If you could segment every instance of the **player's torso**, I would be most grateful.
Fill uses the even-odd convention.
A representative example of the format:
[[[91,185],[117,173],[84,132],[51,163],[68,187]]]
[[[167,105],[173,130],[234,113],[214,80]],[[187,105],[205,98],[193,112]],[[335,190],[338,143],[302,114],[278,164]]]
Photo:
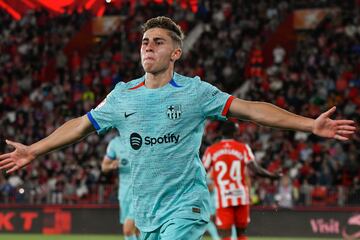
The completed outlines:
[[[158,215],[158,209],[165,211],[171,209],[172,202],[186,195],[183,188],[194,185],[194,178],[201,178],[205,176],[205,172],[198,157],[198,150],[201,140],[204,124],[203,114],[197,104],[197,94],[193,85],[178,81],[174,84],[169,84],[157,89],[149,89],[143,86],[133,89],[121,91],[121,98],[126,101],[119,101],[119,110],[118,117],[122,118],[117,127],[121,133],[121,138],[133,159],[131,159],[132,172],[134,197],[137,216],[144,216],[150,221]],[[203,184],[202,188],[206,189],[205,180]],[[192,190],[189,187],[189,197]],[[187,202],[183,201],[179,206]],[[197,157],[198,162],[194,161]]]
[[[124,147],[129,150],[131,158],[131,178],[135,217],[138,227],[144,231],[152,231],[171,218],[179,217],[209,220],[209,204],[208,191],[205,180],[206,172],[199,158],[199,149],[204,128],[204,122],[207,117],[224,119],[233,98],[210,84],[203,82],[197,77],[191,78],[174,73],[173,79],[168,83],[160,88],[150,89],[145,86],[145,76],[126,83],[119,83],[103,102],[89,113],[88,118],[100,134],[112,128],[118,128]]]

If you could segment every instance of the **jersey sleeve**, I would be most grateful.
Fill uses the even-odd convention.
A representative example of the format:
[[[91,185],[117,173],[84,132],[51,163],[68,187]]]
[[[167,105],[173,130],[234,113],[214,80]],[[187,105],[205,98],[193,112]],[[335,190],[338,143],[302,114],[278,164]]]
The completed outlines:
[[[208,147],[205,152],[202,158],[202,161],[204,166],[207,171],[211,168],[212,158],[211,149],[212,148]]]
[[[247,164],[255,160],[255,157],[249,145],[247,144],[245,144],[245,150],[246,148],[245,155],[246,155],[245,158],[245,164]]]
[[[114,146],[114,142],[112,139],[108,145],[106,151],[106,156],[112,160],[115,160],[117,156],[116,157],[116,152]]]
[[[122,118],[117,116],[117,115],[119,111],[116,108],[117,104],[116,103],[117,99],[116,96],[118,91],[120,91],[119,87],[119,83],[107,96],[95,109],[90,110],[87,114],[87,116],[94,127],[96,129],[97,133],[102,134],[115,127],[116,126],[114,125],[119,123],[114,121],[117,119],[117,121]]]
[[[226,120],[227,118],[226,116],[232,101],[235,98],[227,93],[223,92],[214,86],[206,82],[200,80],[198,91],[199,95],[199,103],[205,118],[209,118],[221,120]]]

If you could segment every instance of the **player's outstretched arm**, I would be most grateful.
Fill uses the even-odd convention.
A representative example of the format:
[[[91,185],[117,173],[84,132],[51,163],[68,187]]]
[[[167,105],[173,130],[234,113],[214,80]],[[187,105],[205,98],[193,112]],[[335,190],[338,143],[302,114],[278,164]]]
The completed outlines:
[[[235,99],[230,106],[228,116],[240,119],[253,121],[261,125],[278,128],[295,130],[299,131],[310,132],[321,137],[332,138],[344,141],[349,139],[349,137],[355,133],[356,129],[354,120],[334,120],[329,117],[336,111],[336,106],[323,113],[316,119],[309,118],[294,114],[269,103],[248,101],[239,99]]]
[[[16,142],[6,140],[6,143],[14,147],[14,151],[0,155],[0,170],[8,170],[5,172],[9,173],[13,172],[29,164],[38,157],[52,151],[73,143],[77,141],[86,136],[95,130],[85,114],[84,116],[73,119],[66,122],[47,137],[29,146]]]

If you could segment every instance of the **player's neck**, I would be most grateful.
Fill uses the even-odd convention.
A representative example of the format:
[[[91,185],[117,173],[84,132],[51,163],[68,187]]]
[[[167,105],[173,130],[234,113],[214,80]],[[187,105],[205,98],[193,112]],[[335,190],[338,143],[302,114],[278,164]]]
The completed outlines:
[[[156,73],[146,73],[145,76],[145,86],[148,88],[153,88],[151,89],[163,87],[164,86],[170,82],[173,76],[173,72],[174,73],[172,69],[165,70],[167,71]]]

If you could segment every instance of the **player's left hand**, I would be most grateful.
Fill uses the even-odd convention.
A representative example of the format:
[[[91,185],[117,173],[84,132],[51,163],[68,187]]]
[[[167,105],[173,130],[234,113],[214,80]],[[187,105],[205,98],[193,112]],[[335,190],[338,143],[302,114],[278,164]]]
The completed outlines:
[[[350,120],[334,120],[330,119],[330,116],[335,112],[336,108],[335,106],[323,113],[316,119],[315,119],[312,132],[316,135],[323,137],[330,138],[332,138],[343,141],[349,140],[349,137],[354,134],[356,130],[355,123],[354,121]]]

